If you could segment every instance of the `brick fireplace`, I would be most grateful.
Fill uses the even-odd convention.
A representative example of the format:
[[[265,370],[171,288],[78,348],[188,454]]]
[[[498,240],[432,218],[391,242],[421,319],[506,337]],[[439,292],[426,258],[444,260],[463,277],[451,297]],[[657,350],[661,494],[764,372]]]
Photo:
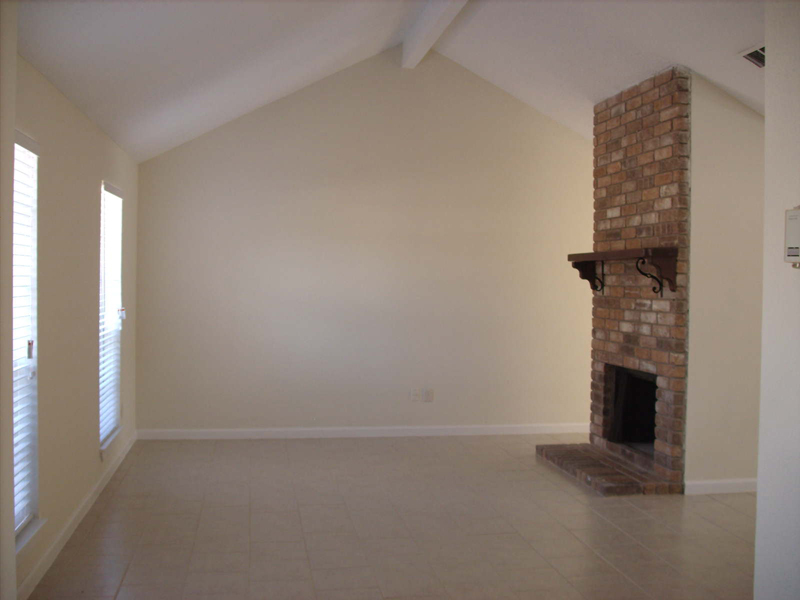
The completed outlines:
[[[538,454],[604,493],[678,493],[683,492],[685,408],[686,401],[690,183],[690,73],[680,68],[671,68],[594,106],[594,252],[605,259],[588,263],[592,272],[585,278],[603,283],[602,289],[593,291],[593,323],[590,426],[590,444],[539,446]],[[673,249],[674,289],[665,284],[662,291],[641,271],[658,274],[652,261],[640,260],[626,257],[644,249]],[[643,425],[652,420],[652,436],[645,435]],[[635,411],[639,424],[633,429],[633,416],[624,411]],[[627,398],[620,398],[621,385],[628,389]]]

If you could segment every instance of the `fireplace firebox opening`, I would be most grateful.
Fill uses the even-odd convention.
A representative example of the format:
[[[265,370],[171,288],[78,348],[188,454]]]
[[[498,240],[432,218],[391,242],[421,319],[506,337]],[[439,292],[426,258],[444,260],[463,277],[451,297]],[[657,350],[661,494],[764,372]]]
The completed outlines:
[[[609,441],[624,445],[652,456],[654,452],[656,404],[656,375],[615,366],[612,416],[608,437]]]

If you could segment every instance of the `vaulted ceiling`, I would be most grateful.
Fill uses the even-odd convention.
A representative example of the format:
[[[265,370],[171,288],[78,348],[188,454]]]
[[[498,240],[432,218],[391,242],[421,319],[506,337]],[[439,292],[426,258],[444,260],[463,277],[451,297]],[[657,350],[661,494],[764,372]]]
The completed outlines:
[[[55,1],[21,2],[19,13],[20,53],[137,160],[146,160],[244,114],[404,41],[418,54],[430,44],[437,51],[586,137],[591,136],[592,104],[672,64],[683,64],[716,83],[754,109],[763,113],[763,72],[740,57],[739,52],[763,42],[763,4],[755,1],[602,1],[472,0],[447,14],[423,0],[296,0],[248,2],[168,1],[119,2]]]

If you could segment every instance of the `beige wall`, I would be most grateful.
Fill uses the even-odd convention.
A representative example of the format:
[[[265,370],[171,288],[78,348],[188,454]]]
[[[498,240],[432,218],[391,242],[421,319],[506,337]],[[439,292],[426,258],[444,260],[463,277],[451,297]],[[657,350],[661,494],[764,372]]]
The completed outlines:
[[[40,517],[48,521],[18,556],[18,581],[22,583],[54,543],[69,520],[135,434],[135,311],[137,165],[30,65],[20,57],[18,64],[16,128],[38,142],[41,152],[39,163],[39,307],[39,455]],[[123,431],[100,462],[98,436],[98,322],[100,191],[103,179],[124,191],[123,295],[129,315],[123,330],[122,367]]]
[[[800,272],[783,261],[785,210],[800,206],[800,114],[798,110],[800,85],[800,2],[775,2],[766,4],[766,41],[771,57],[766,73],[766,195],[764,215],[765,242],[763,255],[764,275],[759,470],[756,539],[755,600],[792,600],[800,598],[800,501],[800,437],[797,432],[800,421],[800,309]]]
[[[413,70],[401,69],[395,49],[361,63],[232,122],[140,166],[138,376],[138,428],[167,429],[588,423],[591,292],[566,260],[566,253],[590,249],[592,226],[592,144],[435,52]],[[413,388],[434,388],[434,403],[413,403],[409,396]]]
[[[16,554],[15,550],[13,492],[13,396],[12,319],[12,294],[5,292],[11,289],[13,244],[12,239],[13,188],[16,88],[17,46],[17,2],[0,2],[0,288],[3,292],[0,296],[0,399],[0,598],[11,600],[16,599]]]
[[[692,82],[692,176],[690,305],[686,453],[687,491],[711,491],[697,486],[699,482],[756,478],[759,403],[764,183],[764,118],[700,76],[694,74]],[[746,488],[755,482],[739,482]]]

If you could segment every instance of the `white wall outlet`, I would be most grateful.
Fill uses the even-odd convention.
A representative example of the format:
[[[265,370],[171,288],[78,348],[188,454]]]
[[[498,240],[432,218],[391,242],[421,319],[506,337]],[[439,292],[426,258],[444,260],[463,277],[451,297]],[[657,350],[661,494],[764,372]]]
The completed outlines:
[[[429,388],[417,388],[412,391],[410,395],[412,403],[413,402],[432,403],[434,400],[434,390]]]
[[[794,263],[796,266],[800,261],[800,209],[796,208],[795,209],[786,211],[785,240],[785,253],[784,258],[785,262]]]

